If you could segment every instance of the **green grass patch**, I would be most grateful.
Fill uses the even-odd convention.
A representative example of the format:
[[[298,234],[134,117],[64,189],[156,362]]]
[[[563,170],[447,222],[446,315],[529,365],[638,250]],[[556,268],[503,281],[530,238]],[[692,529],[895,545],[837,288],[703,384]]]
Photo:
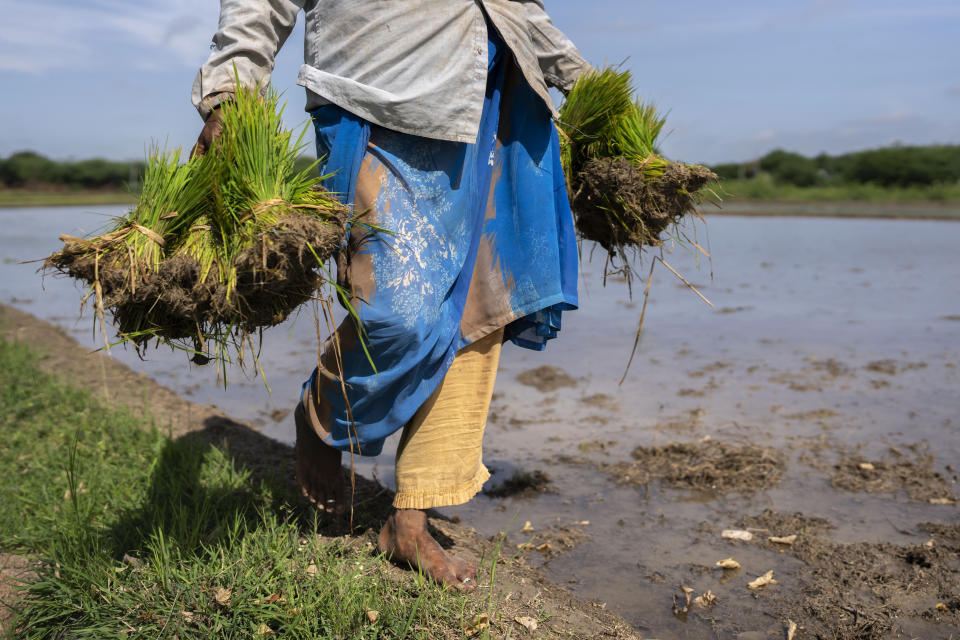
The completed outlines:
[[[24,554],[35,560],[36,579],[24,585],[13,623],[20,638],[86,637],[147,638],[242,638],[275,636],[297,638],[459,638],[475,614],[488,610],[489,603],[444,591],[415,573],[401,574],[361,538],[327,538],[319,535],[316,518],[290,490],[253,477],[232,458],[226,444],[217,447],[188,436],[173,441],[128,411],[104,409],[91,395],[35,368],[36,352],[20,344],[0,342],[0,528],[0,551]],[[380,614],[373,623],[369,611]]]
[[[138,195],[127,191],[92,190],[41,190],[19,189],[0,189],[0,207],[27,207],[80,206],[134,204]]]
[[[764,175],[745,179],[723,179],[720,183],[725,201],[747,200],[797,202],[838,202],[847,201],[870,202],[960,202],[960,183],[954,184],[898,186],[883,186],[871,183],[842,183],[825,185],[801,186],[776,181]]]

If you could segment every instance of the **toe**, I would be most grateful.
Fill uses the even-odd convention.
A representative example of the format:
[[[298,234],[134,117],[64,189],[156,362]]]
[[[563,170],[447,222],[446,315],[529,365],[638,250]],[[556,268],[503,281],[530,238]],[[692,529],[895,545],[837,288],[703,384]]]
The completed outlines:
[[[451,566],[446,566],[442,565],[438,566],[435,565],[428,570],[428,575],[441,584],[446,587],[458,590],[465,590],[466,586],[463,581],[457,577]]]
[[[456,589],[463,592],[469,592],[473,591],[477,588],[477,584],[475,580],[471,578],[467,577],[460,580],[456,586],[455,584]]]
[[[475,582],[477,575],[477,569],[472,563],[455,556],[449,556],[454,566],[457,577],[462,581],[466,581],[469,580]]]

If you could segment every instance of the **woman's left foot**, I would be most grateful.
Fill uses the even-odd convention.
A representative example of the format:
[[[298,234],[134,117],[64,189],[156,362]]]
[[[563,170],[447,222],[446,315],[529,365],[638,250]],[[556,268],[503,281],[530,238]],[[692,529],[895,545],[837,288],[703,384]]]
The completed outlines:
[[[347,511],[341,469],[341,452],[324,443],[308,423],[301,403],[295,408],[296,440],[295,450],[296,460],[296,477],[302,493],[322,511],[339,515]]]
[[[476,568],[470,563],[446,553],[439,544],[428,532],[426,512],[414,509],[402,509],[394,511],[383,526],[378,538],[379,549],[390,559],[399,562],[404,562],[420,570],[441,584],[462,591],[468,591],[476,588]]]

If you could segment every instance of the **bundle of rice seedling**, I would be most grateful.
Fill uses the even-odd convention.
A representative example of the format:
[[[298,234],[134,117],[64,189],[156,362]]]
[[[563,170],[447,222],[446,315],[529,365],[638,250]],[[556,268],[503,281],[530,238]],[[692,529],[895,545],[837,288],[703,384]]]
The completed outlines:
[[[219,361],[241,360],[251,333],[282,322],[294,309],[313,297],[326,279],[325,261],[340,249],[348,220],[346,208],[321,187],[315,164],[298,171],[294,163],[304,146],[305,127],[297,138],[283,128],[277,92],[239,89],[235,99],[221,106],[223,132],[207,153],[181,164],[179,150],[172,153],[153,152],[148,157],[139,202],[106,233],[91,238],[61,237],[65,247],[45,260],[44,268],[74,277],[88,285],[102,326],[105,310],[112,314],[120,339],[141,349],[154,340],[189,350],[201,364],[213,356]]]
[[[671,162],[662,156],[656,143],[665,122],[654,106],[635,99],[630,71],[606,67],[584,73],[568,94],[561,108],[558,126],[560,133],[562,159],[577,228],[582,237],[597,242],[612,254],[623,255],[626,249],[662,245],[661,232],[685,215],[693,213],[707,184],[717,178],[707,167]]]

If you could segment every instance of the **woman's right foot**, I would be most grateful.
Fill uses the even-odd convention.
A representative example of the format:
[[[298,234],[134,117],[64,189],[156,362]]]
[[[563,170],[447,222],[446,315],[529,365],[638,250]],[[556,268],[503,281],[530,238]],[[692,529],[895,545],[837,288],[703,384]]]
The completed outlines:
[[[295,410],[296,436],[295,452],[296,456],[296,477],[302,493],[306,497],[321,510],[339,515],[345,512],[344,486],[341,470],[341,460],[342,452],[324,443],[308,423],[302,404],[298,404]]]
[[[394,511],[383,526],[378,538],[378,548],[391,560],[405,563],[412,567],[416,568],[443,585],[462,591],[470,591],[476,588],[476,569],[472,564],[445,552],[439,544],[430,534],[427,528],[427,519],[425,511],[413,509],[400,509]]]

